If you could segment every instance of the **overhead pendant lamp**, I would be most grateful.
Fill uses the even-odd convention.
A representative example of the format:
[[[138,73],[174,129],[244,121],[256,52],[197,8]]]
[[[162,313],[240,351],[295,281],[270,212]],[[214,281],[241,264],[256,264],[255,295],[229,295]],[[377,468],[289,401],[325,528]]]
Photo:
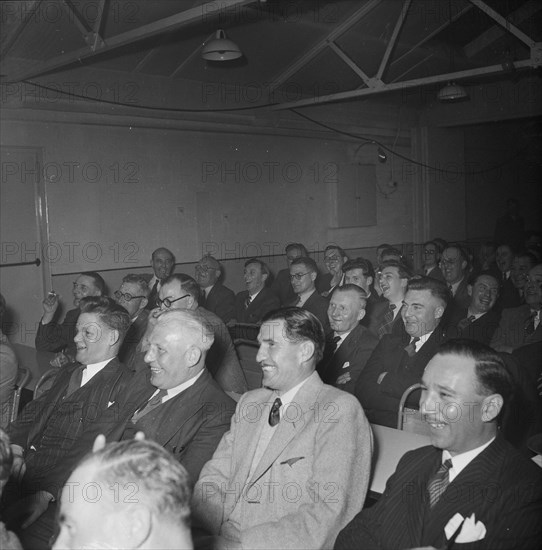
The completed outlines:
[[[468,94],[464,87],[453,82],[448,82],[438,93],[438,99],[441,101],[448,102],[455,101],[468,98]]]
[[[237,59],[243,55],[240,49],[233,41],[228,39],[224,30],[220,29],[215,33],[215,38],[207,42],[202,49],[202,58],[209,61],[227,61]]]

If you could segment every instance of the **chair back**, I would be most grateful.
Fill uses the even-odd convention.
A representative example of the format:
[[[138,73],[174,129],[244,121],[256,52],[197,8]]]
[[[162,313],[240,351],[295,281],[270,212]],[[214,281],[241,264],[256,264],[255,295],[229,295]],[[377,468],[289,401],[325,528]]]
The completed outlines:
[[[416,383],[407,388],[404,392],[401,398],[398,409],[398,414],[397,429],[419,434],[424,435],[430,435],[429,425],[423,421],[420,411],[406,408],[405,405],[408,398],[413,392],[422,388],[424,384]]]
[[[256,356],[258,352],[259,346],[258,342],[250,339],[238,338],[234,340],[234,344],[238,358],[247,382],[248,390],[261,388],[263,374],[260,365],[256,360]]]
[[[55,377],[59,373],[60,369],[55,367],[46,371],[40,378],[36,384],[34,391],[33,399],[37,399],[39,397],[49,389],[52,385]]]
[[[19,367],[15,384],[15,388],[11,399],[10,410],[10,416],[9,421],[12,422],[17,418],[19,410],[20,399],[22,390],[28,383],[30,381],[31,375],[30,371],[22,367]]]

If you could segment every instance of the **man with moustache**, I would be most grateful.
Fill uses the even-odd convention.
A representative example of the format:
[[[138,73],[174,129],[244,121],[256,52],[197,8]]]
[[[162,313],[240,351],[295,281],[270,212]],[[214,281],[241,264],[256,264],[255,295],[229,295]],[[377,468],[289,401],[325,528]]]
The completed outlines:
[[[500,432],[499,424],[512,395],[512,382],[502,358],[487,346],[471,340],[452,340],[442,345],[428,364],[423,374],[420,410],[430,429],[431,445],[407,452],[401,459],[394,474],[388,480],[385,491],[374,506],[361,511],[339,535],[334,546],[336,550],[430,548],[453,548],[504,550],[520,548],[537,550],[542,542],[542,477],[540,469],[508,443]]]
[[[172,252],[166,248],[161,247],[153,251],[151,258],[151,266],[153,269],[153,274],[148,283],[150,292],[146,309],[151,310],[156,307],[156,299],[160,290],[163,281],[172,274],[175,264],[175,258]]]
[[[71,361],[75,356],[75,348],[73,341],[77,321],[80,312],[79,305],[81,299],[88,296],[105,296],[106,286],[102,277],[97,272],[84,272],[79,275],[73,284],[73,301],[74,309],[68,310],[62,323],[57,323],[55,319],[60,303],[59,296],[52,291],[43,301],[43,315],[39,324],[35,340],[35,346],[38,351],[60,352],[66,350]]]
[[[279,299],[271,289],[265,286],[270,273],[266,264],[257,258],[253,258],[246,261],[244,267],[244,278],[246,290],[237,294],[235,298],[235,317],[233,321],[238,323],[259,324],[261,320],[268,312],[280,307],[280,303]]]

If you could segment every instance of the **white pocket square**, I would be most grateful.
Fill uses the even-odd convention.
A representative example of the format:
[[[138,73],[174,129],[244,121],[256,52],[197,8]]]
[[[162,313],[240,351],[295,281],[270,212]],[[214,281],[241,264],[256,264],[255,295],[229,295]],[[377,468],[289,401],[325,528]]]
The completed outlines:
[[[112,401],[108,402],[108,404],[107,408],[111,407],[114,403],[115,405],[115,401],[110,402]]]
[[[465,519],[463,517],[460,513],[456,513],[449,521],[445,528],[445,534],[448,541],[463,522],[459,534],[455,540],[456,543],[468,543],[482,540],[486,534],[486,529],[484,524],[480,521],[476,521],[475,514],[473,514]]]
[[[342,367],[344,369],[350,367],[350,363],[348,361],[344,363]]]

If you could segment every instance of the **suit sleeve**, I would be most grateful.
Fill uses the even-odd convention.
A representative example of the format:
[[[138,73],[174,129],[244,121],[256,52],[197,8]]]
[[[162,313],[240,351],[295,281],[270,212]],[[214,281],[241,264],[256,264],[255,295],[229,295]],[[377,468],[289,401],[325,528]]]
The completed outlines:
[[[386,342],[391,336],[385,335],[379,342],[371,354],[364,369],[358,379],[355,388],[355,395],[365,408],[373,395],[379,393],[379,386],[377,380],[380,374],[384,371],[383,364],[386,353]]]
[[[510,323],[509,316],[506,310],[503,310],[499,324],[490,342],[490,346],[497,351],[503,352],[507,352],[511,353],[512,347],[506,344],[508,340],[507,335],[510,328]]]
[[[372,449],[372,435],[369,424],[358,403],[353,400],[351,396],[346,394],[335,400],[336,412],[325,421],[321,417],[314,439],[313,472],[310,484],[316,493],[316,497],[300,505],[295,513],[286,515],[279,520],[260,524],[241,531],[242,548],[325,548],[330,544],[338,530],[352,518],[356,511],[362,507],[369,484]]]
[[[71,310],[67,312],[63,323],[59,323],[52,321],[46,324],[39,323],[35,341],[35,346],[38,351],[43,351],[56,352],[61,351],[67,346],[72,343],[75,335],[75,328],[79,312],[75,310]]]
[[[355,394],[356,383],[366,366],[369,359],[378,342],[371,332],[367,331],[364,338],[359,343],[357,346],[350,365],[350,380],[345,384],[337,384],[338,388],[351,394]]]

